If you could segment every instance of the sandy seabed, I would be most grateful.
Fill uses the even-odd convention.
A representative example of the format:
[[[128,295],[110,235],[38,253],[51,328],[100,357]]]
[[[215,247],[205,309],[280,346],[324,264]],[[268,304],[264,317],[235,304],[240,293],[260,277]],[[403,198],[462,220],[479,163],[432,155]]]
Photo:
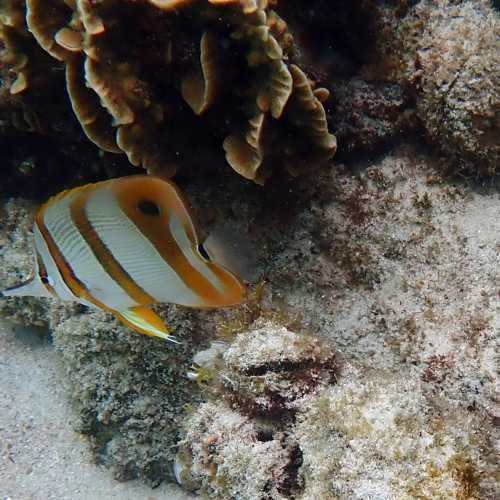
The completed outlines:
[[[186,500],[192,497],[180,491],[174,484],[163,484],[155,490],[138,481],[123,483],[114,481],[107,470],[93,464],[87,441],[72,429],[72,410],[62,383],[63,373],[58,355],[44,339],[35,331],[0,323],[0,378],[1,382],[0,399],[0,497],[4,500],[47,500],[51,499],[92,500],[116,499],[125,500],[152,500],[157,499]]]

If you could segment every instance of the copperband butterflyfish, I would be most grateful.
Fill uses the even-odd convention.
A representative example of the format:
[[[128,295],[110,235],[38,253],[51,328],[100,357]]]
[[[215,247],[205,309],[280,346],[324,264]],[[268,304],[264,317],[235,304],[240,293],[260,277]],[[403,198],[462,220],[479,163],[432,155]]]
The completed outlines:
[[[158,303],[167,302],[195,308],[217,308],[241,303],[245,295],[245,286],[236,275],[212,259],[203,246],[198,230],[188,204],[177,187],[171,182],[153,176],[138,175],[104,181],[64,191],[48,200],[37,211],[33,228],[36,260],[34,276],[28,281],[4,291],[3,296],[20,296],[25,295],[57,298],[74,301],[110,312],[123,323],[142,333],[175,341],[163,321],[149,306]]]

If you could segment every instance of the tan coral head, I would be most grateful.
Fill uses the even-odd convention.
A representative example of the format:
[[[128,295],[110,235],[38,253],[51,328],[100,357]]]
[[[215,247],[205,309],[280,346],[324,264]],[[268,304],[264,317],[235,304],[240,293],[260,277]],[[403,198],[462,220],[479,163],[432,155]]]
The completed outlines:
[[[331,158],[336,150],[336,139],[329,131],[323,103],[328,97],[328,90],[316,86],[300,68],[290,62],[297,49],[286,22],[277,12],[277,1],[253,0],[122,0],[119,10],[111,0],[26,0],[26,21],[31,35],[46,52],[65,65],[67,88],[73,110],[88,138],[105,151],[125,154],[131,163],[148,171],[171,175],[178,164],[197,163],[199,153],[186,138],[196,130],[205,136],[198,142],[224,149],[227,163],[240,175],[257,183],[263,183],[279,164],[294,175]],[[18,76],[11,88],[12,93],[24,92],[29,85],[26,71],[18,71]],[[179,97],[188,105],[180,106]]]

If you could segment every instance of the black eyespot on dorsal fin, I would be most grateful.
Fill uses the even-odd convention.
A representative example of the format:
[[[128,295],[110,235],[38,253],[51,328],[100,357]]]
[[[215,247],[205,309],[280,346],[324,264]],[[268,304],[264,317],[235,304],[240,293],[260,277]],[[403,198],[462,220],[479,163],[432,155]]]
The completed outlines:
[[[145,215],[152,216],[159,216],[161,212],[160,208],[157,203],[151,200],[146,199],[142,199],[144,200],[140,200],[137,204],[137,207],[141,213]]]

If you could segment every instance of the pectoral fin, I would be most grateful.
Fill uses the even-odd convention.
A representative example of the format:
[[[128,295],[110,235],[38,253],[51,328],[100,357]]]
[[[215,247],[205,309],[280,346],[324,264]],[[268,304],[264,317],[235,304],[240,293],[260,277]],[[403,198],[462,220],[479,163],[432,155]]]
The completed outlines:
[[[151,336],[155,336],[176,343],[181,343],[172,336],[168,334],[169,330],[157,314],[147,307],[136,307],[114,313],[126,325],[141,333]]]

